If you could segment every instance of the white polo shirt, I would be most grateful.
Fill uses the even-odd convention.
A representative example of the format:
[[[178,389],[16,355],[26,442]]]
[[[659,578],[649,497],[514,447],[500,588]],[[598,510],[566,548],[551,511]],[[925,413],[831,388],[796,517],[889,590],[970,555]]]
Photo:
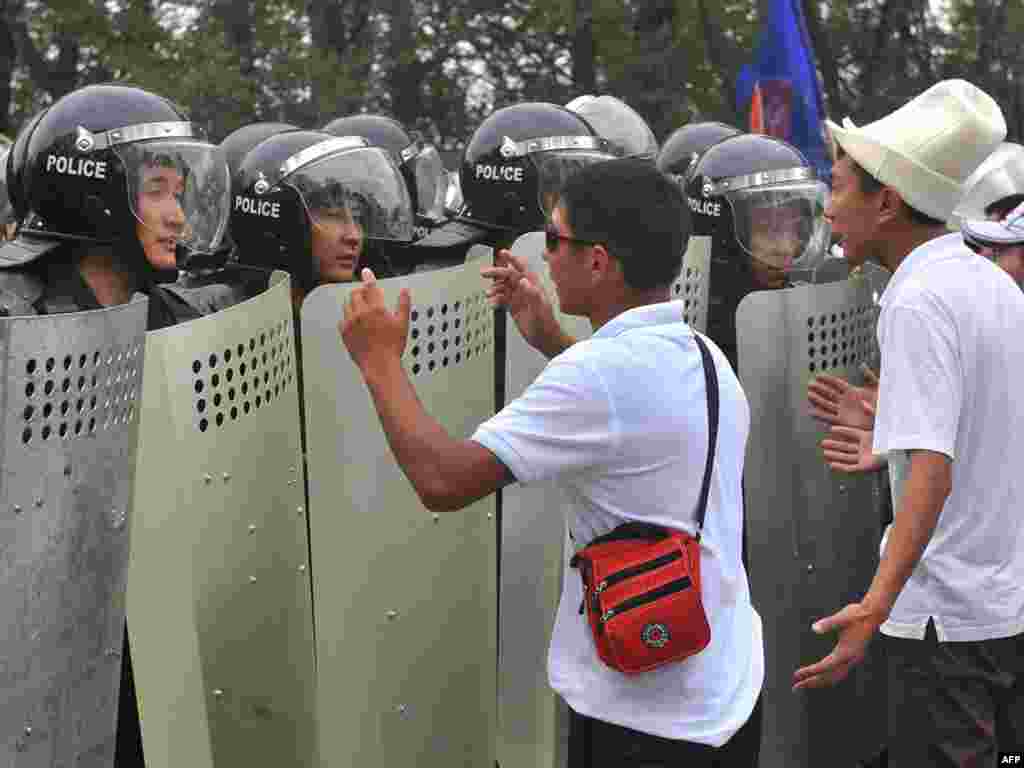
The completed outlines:
[[[945,504],[931,540],[881,631],[889,636],[923,639],[929,618],[933,619],[939,641],[973,641],[1006,637],[1024,632],[1024,467],[1021,463],[1024,426],[1024,294],[1002,269],[968,249],[957,232],[934,239],[912,251],[895,272],[882,297],[878,335],[883,360],[873,448],[876,453],[891,453],[894,500],[900,497],[907,470],[907,452],[916,449],[940,452],[952,459],[952,491]]]
[[[705,468],[708,440],[707,406],[701,357],[691,329],[682,320],[684,303],[675,301],[634,308],[610,320],[588,340],[579,342],[551,361],[524,394],[478,428],[472,439],[490,449],[523,484],[554,479],[568,497],[569,525],[578,548],[627,520],[639,520],[694,532],[697,502]],[[711,644],[696,656],[643,674],[626,676],[605,666],[598,658],[585,617],[578,613],[582,593],[579,573],[565,565],[563,590],[551,642],[548,664],[550,684],[577,713],[659,736],[720,746],[748,720],[764,681],[764,657],[761,622],[751,603],[747,575],[742,565],[742,469],[750,419],[748,402],[725,356],[710,342],[720,389],[720,421],[716,460],[702,540],[702,595],[711,627]]]

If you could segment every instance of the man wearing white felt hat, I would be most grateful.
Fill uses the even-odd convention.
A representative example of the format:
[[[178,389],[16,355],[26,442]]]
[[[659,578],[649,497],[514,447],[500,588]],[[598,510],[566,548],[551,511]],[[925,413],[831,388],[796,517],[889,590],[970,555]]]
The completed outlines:
[[[838,631],[839,641],[829,656],[794,673],[795,689],[834,685],[862,660],[872,638],[880,629],[888,662],[889,767],[996,765],[998,749],[1020,749],[1024,740],[1024,475],[1009,460],[1024,428],[1024,401],[1011,394],[1011,384],[1024,378],[1024,296],[997,266],[967,248],[960,233],[948,233],[945,224],[963,196],[963,183],[1004,139],[1007,127],[998,105],[986,94],[965,80],[942,81],[884,118],[862,127],[828,123],[837,146],[831,201],[825,214],[853,267],[873,259],[894,273],[882,298],[878,329],[882,366],[872,451],[887,455],[897,504],[894,521],[885,534],[879,568],[863,599],[814,624],[816,633]]]

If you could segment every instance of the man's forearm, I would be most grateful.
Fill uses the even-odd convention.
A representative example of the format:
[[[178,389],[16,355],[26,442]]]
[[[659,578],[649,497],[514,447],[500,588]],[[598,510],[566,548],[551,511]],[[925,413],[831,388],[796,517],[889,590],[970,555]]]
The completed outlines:
[[[438,422],[429,415],[422,405],[399,359],[389,359],[364,372],[364,377],[390,447],[399,465],[421,499],[429,499],[445,486],[438,457],[450,454],[452,449],[457,443]]]
[[[888,617],[896,600],[921,558],[932,536],[940,514],[951,489],[951,466],[948,458],[940,454],[927,451],[914,451],[911,456],[909,471],[880,564],[868,593],[862,601],[882,620]]]

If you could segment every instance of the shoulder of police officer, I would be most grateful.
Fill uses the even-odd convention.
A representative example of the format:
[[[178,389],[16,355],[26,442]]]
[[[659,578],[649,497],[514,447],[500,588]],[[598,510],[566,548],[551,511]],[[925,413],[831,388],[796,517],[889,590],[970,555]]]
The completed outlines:
[[[9,317],[41,314],[37,304],[43,296],[45,291],[45,284],[39,276],[32,271],[2,269],[0,273],[0,317]]]

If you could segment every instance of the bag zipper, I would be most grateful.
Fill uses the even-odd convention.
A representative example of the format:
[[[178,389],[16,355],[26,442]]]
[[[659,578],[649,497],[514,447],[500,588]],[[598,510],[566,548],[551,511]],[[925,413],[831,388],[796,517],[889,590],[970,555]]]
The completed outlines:
[[[595,587],[595,593],[599,594],[609,587],[624,580],[655,569],[681,558],[683,553],[679,550],[675,550],[652,560],[638,564],[610,574]]]
[[[643,605],[654,601],[660,598],[692,587],[692,580],[687,576],[668,583],[656,589],[630,598],[609,609],[602,614],[598,622],[598,630],[603,632],[604,626],[611,618]]]

